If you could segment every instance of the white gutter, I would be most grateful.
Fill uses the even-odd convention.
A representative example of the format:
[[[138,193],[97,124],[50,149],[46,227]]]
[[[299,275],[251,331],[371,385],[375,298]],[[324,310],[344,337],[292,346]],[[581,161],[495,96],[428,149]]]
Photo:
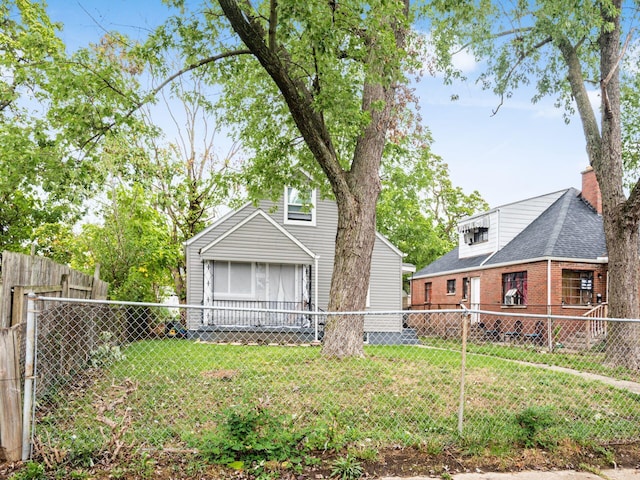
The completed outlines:
[[[551,314],[551,259],[548,259],[547,262],[547,312],[550,316]]]
[[[314,272],[315,270],[314,277],[315,275],[314,282],[315,313],[318,311],[318,266],[319,256],[314,256]],[[319,325],[318,327],[319,316],[314,314],[315,320],[315,326],[314,339],[317,343],[319,340]]]
[[[551,257],[545,256],[534,258],[501,263],[485,266],[484,263],[476,267],[466,268],[448,271],[444,271],[413,277],[414,279],[431,278],[459,273],[487,270],[487,269],[494,268],[532,263],[551,260],[552,261],[581,263],[600,264],[604,264],[608,263],[608,259],[600,257],[594,260],[593,258],[586,259],[562,257]]]

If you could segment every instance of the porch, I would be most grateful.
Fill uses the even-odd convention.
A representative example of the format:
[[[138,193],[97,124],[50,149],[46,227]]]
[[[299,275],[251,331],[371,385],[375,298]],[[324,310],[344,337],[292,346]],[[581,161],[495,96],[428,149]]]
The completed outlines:
[[[322,337],[324,326],[324,320],[322,316],[311,314],[316,310],[314,305],[305,301],[234,300],[214,300],[212,306],[203,311],[202,322],[196,333],[198,338],[204,341],[239,343],[309,343],[319,341]]]

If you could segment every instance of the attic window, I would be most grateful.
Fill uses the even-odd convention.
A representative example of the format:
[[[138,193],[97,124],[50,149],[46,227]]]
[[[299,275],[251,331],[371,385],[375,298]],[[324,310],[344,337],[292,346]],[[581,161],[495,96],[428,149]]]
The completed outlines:
[[[301,190],[288,186],[285,190],[285,223],[315,225],[315,190],[307,189]]]
[[[470,230],[469,230],[464,233],[464,242],[469,245],[472,245],[478,243],[482,243],[487,242],[489,237],[488,234],[488,227],[476,227]]]

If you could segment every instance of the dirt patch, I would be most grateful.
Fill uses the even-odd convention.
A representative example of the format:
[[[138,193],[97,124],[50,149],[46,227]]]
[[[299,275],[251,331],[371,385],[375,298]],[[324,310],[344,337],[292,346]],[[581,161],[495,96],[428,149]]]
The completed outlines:
[[[230,381],[239,374],[239,370],[215,370],[211,371],[205,371],[201,373],[201,377],[226,381]]]
[[[452,447],[438,454],[430,454],[418,448],[390,448],[379,451],[377,460],[363,462],[367,478],[424,476],[439,478],[445,473],[476,472],[502,472],[509,471],[567,469],[581,470],[586,467],[609,468],[616,466],[622,468],[640,468],[640,444],[611,445],[588,449],[571,445],[563,445],[552,451],[537,449],[524,449],[507,456],[497,456],[487,453],[471,456]],[[242,480],[252,478],[251,472],[234,470],[207,464],[191,451],[176,451],[148,452],[144,468],[132,469],[132,465],[140,464],[140,452],[120,452],[117,463],[106,462],[83,471],[91,478],[98,479],[114,478],[114,473],[120,478],[133,479],[152,478],[160,480],[181,479],[231,479]],[[319,464],[299,472],[279,468],[275,463],[273,473],[286,480],[318,480],[331,478],[332,462],[341,455],[317,452],[316,457],[321,460]],[[21,462],[0,464],[0,479],[5,479],[22,467]],[[56,474],[51,471],[51,479]]]

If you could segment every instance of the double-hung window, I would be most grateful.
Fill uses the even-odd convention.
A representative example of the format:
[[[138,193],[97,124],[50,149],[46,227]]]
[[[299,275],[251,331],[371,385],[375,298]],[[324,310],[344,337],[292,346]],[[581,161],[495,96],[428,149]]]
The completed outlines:
[[[456,280],[454,279],[448,279],[447,282],[447,294],[450,295],[455,294],[456,290]]]
[[[298,189],[288,186],[285,190],[285,213],[284,222],[291,224],[300,224],[315,225],[315,205],[316,197],[315,190],[309,189]]]

